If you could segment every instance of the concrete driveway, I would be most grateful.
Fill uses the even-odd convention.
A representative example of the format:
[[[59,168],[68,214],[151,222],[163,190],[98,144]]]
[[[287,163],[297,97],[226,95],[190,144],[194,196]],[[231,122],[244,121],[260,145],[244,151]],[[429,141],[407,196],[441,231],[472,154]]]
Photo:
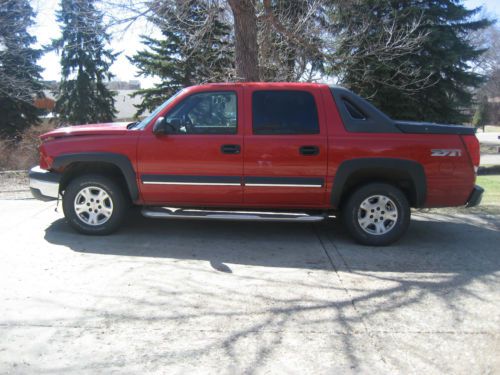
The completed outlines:
[[[87,237],[74,233],[64,222],[60,212],[54,212],[54,204],[23,199],[11,200],[0,200],[0,373],[160,373],[164,374],[199,373],[233,374],[246,373],[328,374],[343,373],[436,373],[491,374],[500,372],[500,221],[499,216],[415,214],[408,234],[398,245],[385,248],[369,248],[353,244],[337,223],[286,224],[188,221],[151,221],[132,213],[121,233],[107,237]]]

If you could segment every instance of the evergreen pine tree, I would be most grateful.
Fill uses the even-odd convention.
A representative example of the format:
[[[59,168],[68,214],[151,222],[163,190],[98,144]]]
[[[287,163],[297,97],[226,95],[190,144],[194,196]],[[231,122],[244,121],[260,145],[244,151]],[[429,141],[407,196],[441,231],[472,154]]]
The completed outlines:
[[[472,120],[472,124],[476,127],[480,127],[484,128],[488,121],[488,100],[486,96],[482,96],[478,104],[476,109]]]
[[[38,111],[33,104],[35,96],[43,96],[40,72],[44,69],[37,65],[37,60],[42,56],[42,51],[32,48],[32,45],[36,42],[36,38],[28,33],[27,28],[33,24],[34,12],[28,0],[1,0],[0,13],[0,137],[11,137],[18,136],[25,128],[39,123]]]
[[[333,70],[342,77],[342,83],[361,95],[371,99],[373,103],[392,117],[401,119],[434,121],[444,123],[458,123],[466,121],[467,117],[462,110],[470,107],[472,99],[472,90],[482,82],[483,78],[470,69],[471,65],[484,51],[473,46],[469,38],[471,32],[487,27],[491,22],[486,19],[474,19],[480,9],[467,10],[460,0],[369,0],[360,2],[354,7],[338,7],[337,22],[345,22],[350,27],[356,28],[359,20],[368,15],[377,19],[366,32],[360,45],[353,44],[339,46],[340,53],[351,57],[348,64],[343,65],[341,58]],[[384,22],[398,14],[398,27],[409,27],[420,18],[419,32],[427,35],[414,53],[402,55],[388,64],[375,54],[360,56],[358,51],[370,51],[370,44],[376,44],[383,32]],[[397,70],[404,64],[414,76],[410,78],[407,73]]]
[[[226,81],[234,68],[231,34],[231,27],[223,21],[222,14],[224,10],[217,7],[210,8],[204,0],[190,0],[171,6],[166,6],[159,15],[150,20],[161,30],[162,37],[157,39],[149,36],[142,36],[142,41],[147,48],[128,59],[138,68],[140,76],[151,76],[161,78],[161,83],[156,84],[151,88],[140,90],[133,94],[143,96],[143,101],[138,107],[137,116],[141,115],[144,111],[153,109],[181,88],[192,85],[210,82]]]
[[[114,108],[114,92],[107,89],[105,82],[114,76],[109,70],[117,55],[107,48],[110,38],[103,25],[103,15],[95,6],[95,0],[61,0],[60,9],[57,14],[57,20],[61,24],[62,34],[60,39],[53,41],[53,47],[61,52],[61,79],[55,110],[59,115],[62,121],[72,124],[79,124],[112,121],[116,112]]]

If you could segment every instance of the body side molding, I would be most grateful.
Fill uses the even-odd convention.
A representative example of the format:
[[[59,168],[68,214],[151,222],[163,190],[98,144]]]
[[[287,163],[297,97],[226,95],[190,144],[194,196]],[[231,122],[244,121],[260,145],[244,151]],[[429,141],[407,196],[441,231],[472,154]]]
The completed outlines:
[[[324,187],[324,178],[319,177],[276,177],[266,176],[262,177],[258,176],[244,176],[244,182],[245,186],[264,187],[301,187],[308,188],[306,187],[320,188]]]
[[[235,186],[264,187],[302,187],[307,188],[309,187],[320,188],[324,187],[324,178],[320,177],[286,177],[254,176],[226,176],[204,175],[189,175],[145,174],[140,176],[143,184],[187,185],[208,185]]]
[[[205,176],[199,175],[182,175],[156,174],[141,174],[141,180],[143,184],[154,184],[177,185],[204,185],[211,186],[209,185],[220,186],[241,186],[241,176],[217,176],[209,175]]]
[[[401,176],[406,176],[410,178],[413,184],[415,191],[415,207],[422,207],[426,201],[427,188],[425,172],[421,164],[412,160],[392,158],[358,158],[342,162],[335,175],[331,195],[331,204],[334,209],[338,208],[341,202],[341,197],[344,192],[344,188],[349,178],[355,174],[361,175],[364,173],[371,176],[379,174],[381,177],[386,176],[390,176],[394,177]]]
[[[56,157],[53,162],[52,167],[56,169],[64,167],[76,162],[105,162],[114,165],[120,169],[126,181],[130,194],[132,200],[137,200],[139,197],[139,192],[136,179],[136,174],[128,157],[122,154],[103,152],[90,152],[88,153],[83,153],[63,154]]]

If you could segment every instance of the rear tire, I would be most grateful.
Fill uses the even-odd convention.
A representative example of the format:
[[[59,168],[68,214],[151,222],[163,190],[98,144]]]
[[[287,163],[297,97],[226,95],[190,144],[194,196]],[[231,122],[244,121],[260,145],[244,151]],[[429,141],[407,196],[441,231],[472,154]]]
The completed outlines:
[[[66,219],[71,226],[80,233],[94,235],[107,235],[117,230],[123,221],[128,205],[123,191],[115,181],[109,178],[99,175],[83,175],[72,180],[66,188],[63,197],[63,209]]]
[[[363,186],[356,190],[348,199],[342,210],[342,221],[353,238],[358,242],[364,245],[379,246],[384,246],[395,242],[405,233],[409,225],[411,213],[408,201],[406,197],[402,191],[392,185],[383,183],[372,183]]]

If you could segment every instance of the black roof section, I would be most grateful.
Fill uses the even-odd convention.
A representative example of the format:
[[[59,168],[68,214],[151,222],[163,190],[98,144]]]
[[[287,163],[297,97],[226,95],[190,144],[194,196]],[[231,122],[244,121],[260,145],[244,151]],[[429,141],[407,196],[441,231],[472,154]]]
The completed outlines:
[[[336,86],[329,86],[333,97],[338,109],[344,125],[347,131],[352,132],[379,133],[400,133],[423,134],[449,134],[472,135],[475,133],[475,129],[471,127],[455,125],[449,125],[420,122],[403,121],[393,120],[366,100],[357,95],[345,88]]]

